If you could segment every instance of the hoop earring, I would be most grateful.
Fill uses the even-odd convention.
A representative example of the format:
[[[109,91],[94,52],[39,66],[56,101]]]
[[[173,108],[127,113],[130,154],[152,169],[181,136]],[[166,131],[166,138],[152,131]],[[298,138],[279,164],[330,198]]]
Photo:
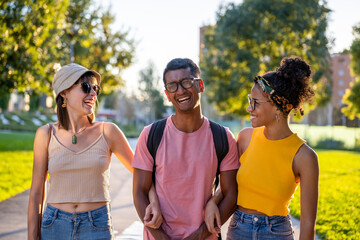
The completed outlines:
[[[61,106],[62,108],[66,108],[67,104],[66,98],[65,100],[64,98],[63,103]]]
[[[279,118],[278,114],[275,114],[275,117],[278,123],[280,120],[280,116]]]

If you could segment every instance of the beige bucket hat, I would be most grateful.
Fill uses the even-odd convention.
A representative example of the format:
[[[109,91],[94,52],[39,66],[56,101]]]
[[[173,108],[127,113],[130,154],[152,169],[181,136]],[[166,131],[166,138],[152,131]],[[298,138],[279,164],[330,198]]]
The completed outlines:
[[[52,86],[55,92],[55,99],[59,94],[59,93],[71,87],[81,76],[87,72],[92,72],[95,76],[99,85],[101,81],[101,77],[99,73],[93,70],[90,70],[80,65],[75,63],[71,63],[60,68],[57,73],[56,73],[52,82]]]

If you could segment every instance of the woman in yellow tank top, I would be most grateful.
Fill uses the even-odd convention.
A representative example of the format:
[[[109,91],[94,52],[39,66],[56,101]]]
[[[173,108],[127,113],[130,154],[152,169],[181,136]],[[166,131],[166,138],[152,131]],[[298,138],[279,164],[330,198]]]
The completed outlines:
[[[118,127],[112,123],[95,121],[95,104],[100,91],[101,78],[99,73],[77,64],[72,63],[61,68],[56,74],[52,83],[55,93],[57,108],[58,122],[40,127],[36,133],[34,143],[34,153],[33,176],[29,199],[28,216],[28,239],[113,239],[112,226],[109,205],[110,198],[109,189],[109,175],[111,156],[113,152],[129,171],[133,171],[131,164],[133,157],[133,153],[124,135]],[[162,222],[162,218],[156,194],[154,188],[149,194],[151,203],[147,209],[148,217],[152,212],[153,218],[149,217],[145,223],[148,227],[158,228]],[[48,184],[47,194],[45,194],[45,184],[48,173],[50,177]],[[44,214],[42,213],[45,197],[47,204]]]
[[[317,155],[304,141],[291,131],[289,124],[289,114],[293,109],[303,115],[302,104],[305,100],[310,100],[314,94],[309,85],[311,70],[309,65],[302,58],[283,58],[277,71],[268,72],[262,76],[257,76],[254,80],[254,84],[248,97],[249,103],[247,110],[250,114],[251,128],[244,129],[239,133],[237,141],[241,165],[237,174],[238,191],[237,208],[229,225],[227,239],[294,239],[288,208],[291,199],[299,183],[301,187],[301,202],[300,239],[314,239],[318,199],[318,179],[319,171]],[[210,232],[216,233],[220,229],[214,226],[214,219],[219,227],[220,217],[216,205],[221,199],[221,191],[208,202],[205,213],[205,220]]]

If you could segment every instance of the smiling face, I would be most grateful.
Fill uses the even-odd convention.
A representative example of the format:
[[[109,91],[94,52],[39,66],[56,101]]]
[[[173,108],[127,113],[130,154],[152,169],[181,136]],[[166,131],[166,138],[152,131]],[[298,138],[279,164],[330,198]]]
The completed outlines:
[[[174,106],[176,113],[185,112],[190,112],[200,107],[200,92],[196,81],[193,86],[185,90],[180,84],[178,84],[178,88],[176,92],[171,93],[166,90],[165,89],[165,93],[168,99]],[[172,70],[168,71],[165,75],[165,83],[167,84],[171,82],[176,82],[178,83],[182,80],[186,78],[195,78],[198,76],[192,76],[189,68],[185,69],[180,69]]]
[[[255,109],[253,110],[249,103],[249,105],[246,110],[250,113],[250,117],[251,125],[252,127],[257,128],[255,127],[267,126],[271,124],[276,120],[275,116],[278,110],[277,109],[271,102],[268,102],[269,100],[264,94],[258,84],[254,84],[252,88],[250,96],[253,100],[254,101]]]
[[[60,93],[63,98],[66,99],[67,103],[66,106],[68,113],[75,113],[81,115],[89,115],[93,113],[94,113],[96,100],[97,99],[97,95],[94,89],[94,86],[97,85],[97,81],[95,77],[91,77],[91,78],[84,79],[83,83],[84,82],[88,82],[91,86],[91,89],[89,93],[85,93],[82,86],[81,81],[80,82],[75,84],[70,88]]]

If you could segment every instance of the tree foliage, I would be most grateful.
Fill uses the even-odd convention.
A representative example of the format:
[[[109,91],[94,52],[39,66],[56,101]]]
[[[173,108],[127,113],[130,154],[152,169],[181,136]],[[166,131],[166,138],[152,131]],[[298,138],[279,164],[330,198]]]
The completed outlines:
[[[353,27],[353,31],[354,39],[350,48],[351,59],[352,67],[353,71],[355,75],[360,76],[360,23],[354,26]]]
[[[0,38],[0,56],[2,60],[0,64],[0,94],[11,92],[16,89],[20,92],[27,92],[37,94],[41,92],[51,93],[51,82],[55,73],[56,66],[69,64],[71,62],[75,62],[98,71],[102,76],[102,92],[108,93],[115,88],[121,86],[123,82],[120,75],[122,70],[132,63],[134,51],[134,41],[128,37],[127,31],[113,32],[110,27],[115,19],[109,10],[103,11],[94,5],[93,0],[41,0],[37,1],[23,0],[10,0],[1,2],[0,17],[0,34],[5,37]]]
[[[205,27],[204,44],[200,56],[200,65],[203,71],[202,75],[207,84],[209,99],[216,103],[217,109],[224,113],[230,113],[241,116],[246,114],[247,100],[247,95],[250,91],[254,76],[276,69],[283,57],[294,55],[301,57],[310,63],[314,72],[313,79],[313,87],[316,92],[315,103],[324,104],[329,100],[331,95],[331,82],[328,75],[329,57],[328,46],[329,42],[326,36],[327,21],[329,10],[326,6],[326,1],[322,2],[315,0],[302,1],[286,0],[263,1],[259,0],[245,0],[239,5],[232,3],[220,7],[217,13],[217,25]]]
[[[165,113],[166,109],[163,96],[160,90],[159,81],[160,83],[160,77],[156,75],[155,65],[151,62],[149,62],[148,66],[144,69],[140,71],[139,88],[141,92],[141,94],[144,98],[144,100],[149,102],[151,106],[150,107],[151,110],[154,114],[154,120],[163,118],[163,114]]]
[[[68,61],[75,62],[97,71],[102,75],[102,93],[109,93],[118,87],[123,85],[123,80],[120,75],[121,71],[129,66],[132,62],[135,49],[133,40],[129,39],[127,31],[119,32],[112,32],[111,27],[115,20],[115,16],[111,14],[110,6],[106,11],[102,12],[98,7],[94,7],[93,0],[80,0],[76,1],[71,1],[66,16],[66,26],[65,30],[66,34],[62,35],[64,44],[63,48],[69,58],[64,63],[68,63]]]
[[[0,94],[9,93],[15,89],[22,93],[31,88],[45,92],[49,92],[49,82],[51,82],[54,72],[53,65],[57,58],[57,47],[59,43],[59,37],[65,17],[65,12],[68,2],[67,0],[41,0],[37,1],[23,0],[12,0],[8,1],[2,1],[0,12],[0,49],[0,56],[1,60],[0,67]]]
[[[350,89],[347,89],[343,97],[343,101],[346,106],[341,110],[345,115],[351,119],[353,119],[356,117],[360,118],[360,23],[352,27],[353,31],[354,39],[350,48],[351,60],[351,64],[353,72],[356,76],[355,82],[350,83]]]

